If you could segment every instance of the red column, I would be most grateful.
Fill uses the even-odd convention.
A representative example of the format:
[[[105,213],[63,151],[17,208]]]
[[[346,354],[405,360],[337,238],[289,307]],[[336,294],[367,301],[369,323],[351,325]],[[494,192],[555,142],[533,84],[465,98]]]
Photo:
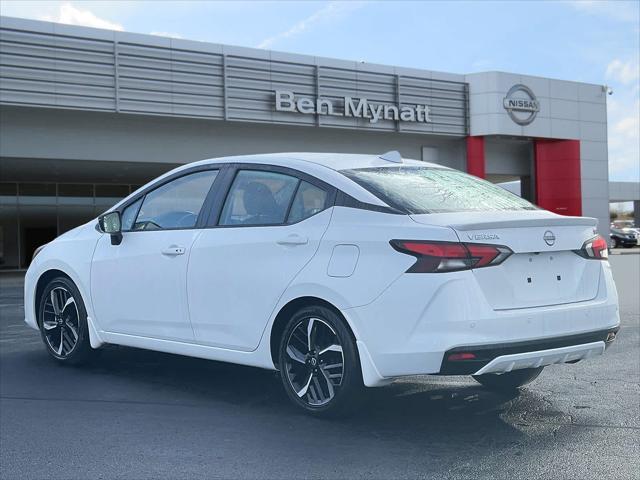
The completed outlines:
[[[467,172],[472,175],[482,178],[485,178],[485,147],[484,149],[485,139],[481,136],[466,136],[467,158]]]
[[[535,179],[536,203],[541,207],[558,214],[580,216],[582,212],[581,190],[580,153],[580,142],[576,140],[564,140],[536,139],[534,144],[535,160]]]

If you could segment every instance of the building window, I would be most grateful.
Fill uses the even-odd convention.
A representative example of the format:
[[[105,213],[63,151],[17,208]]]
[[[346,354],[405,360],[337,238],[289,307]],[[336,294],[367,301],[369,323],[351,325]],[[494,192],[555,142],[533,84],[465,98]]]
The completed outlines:
[[[32,182],[0,182],[0,269],[6,270],[27,268],[31,260],[33,251],[39,246],[52,240],[61,234],[93,219],[130,193],[135,187],[128,185]]]

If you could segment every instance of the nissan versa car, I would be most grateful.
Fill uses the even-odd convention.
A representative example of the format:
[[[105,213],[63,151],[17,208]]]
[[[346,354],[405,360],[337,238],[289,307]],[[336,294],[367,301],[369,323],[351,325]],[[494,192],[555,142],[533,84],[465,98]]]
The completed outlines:
[[[636,232],[633,229],[629,228],[620,229],[616,228],[610,228],[610,237],[614,248],[624,247],[627,248],[635,246],[640,244],[640,238]]]
[[[607,257],[607,242],[596,234],[596,219],[560,216],[541,209],[491,183],[443,166],[404,159],[395,151],[380,156],[306,153],[257,155],[206,160],[179,167],[144,186],[95,220],[66,233],[37,251],[25,279],[26,322],[41,333],[46,349],[58,362],[78,365],[104,344],[115,344],[278,370],[285,390],[295,404],[314,414],[341,414],[355,407],[363,387],[376,387],[406,375],[469,375],[490,389],[515,389],[535,379],[547,364],[572,363],[602,354],[615,337],[619,324],[617,295]]]

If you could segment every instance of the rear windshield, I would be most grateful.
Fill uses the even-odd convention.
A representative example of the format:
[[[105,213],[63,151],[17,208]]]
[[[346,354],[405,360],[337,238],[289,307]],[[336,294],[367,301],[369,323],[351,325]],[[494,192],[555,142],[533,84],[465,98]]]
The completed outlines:
[[[340,172],[362,186],[392,207],[410,214],[440,213],[447,212],[478,211],[537,210],[536,206],[498,186],[459,171],[429,167],[401,166],[403,167],[384,167],[344,170]]]

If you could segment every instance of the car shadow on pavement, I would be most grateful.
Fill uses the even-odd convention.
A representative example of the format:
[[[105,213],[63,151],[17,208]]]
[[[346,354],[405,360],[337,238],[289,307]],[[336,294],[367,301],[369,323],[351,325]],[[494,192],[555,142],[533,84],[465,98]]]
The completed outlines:
[[[404,378],[386,387],[364,390],[361,408],[349,417],[337,419],[313,418],[292,405],[283,390],[277,373],[261,369],[119,346],[108,346],[98,351],[90,363],[81,367],[62,366],[49,359],[42,345],[34,345],[27,350],[6,353],[0,366],[3,399],[24,402],[31,414],[42,405],[29,400],[52,401],[83,413],[77,420],[88,429],[84,434],[90,438],[100,431],[106,445],[112,445],[115,438],[142,438],[161,449],[172,450],[176,444],[191,451],[210,444],[217,461],[232,465],[239,458],[250,458],[252,468],[269,473],[268,477],[288,476],[285,459],[296,459],[312,471],[336,478],[349,478],[356,472],[369,478],[391,478],[403,471],[418,473],[429,471],[454,473],[462,478],[473,478],[478,462],[493,464],[522,454],[535,438],[547,437],[568,421],[534,384],[519,394],[502,395],[488,391],[470,378],[428,376]],[[326,469],[326,458],[335,459],[331,476]],[[20,366],[20,375],[5,375]],[[574,436],[577,430],[569,429],[564,435]],[[127,448],[138,449],[141,445],[131,444]]]
[[[413,438],[423,426],[428,425],[429,437],[440,433],[448,436],[480,429],[483,435],[490,431],[513,430],[513,422],[527,422],[517,414],[528,410],[545,411],[555,417],[542,397],[535,393],[535,382],[531,390],[502,394],[488,391],[469,377],[418,376],[405,378],[385,387],[365,389],[359,410],[349,417],[337,421],[312,418],[291,405],[282,388],[278,373],[261,369],[118,346],[109,346],[100,351],[91,364],[81,369],[85,380],[91,382],[103,382],[98,377],[108,376],[112,382],[115,378],[122,389],[121,394],[133,401],[148,402],[149,391],[154,393],[152,403],[180,404],[215,408],[217,402],[225,402],[244,409],[246,414],[257,411],[292,417],[313,423],[320,422],[363,428],[373,425],[390,433]]]

